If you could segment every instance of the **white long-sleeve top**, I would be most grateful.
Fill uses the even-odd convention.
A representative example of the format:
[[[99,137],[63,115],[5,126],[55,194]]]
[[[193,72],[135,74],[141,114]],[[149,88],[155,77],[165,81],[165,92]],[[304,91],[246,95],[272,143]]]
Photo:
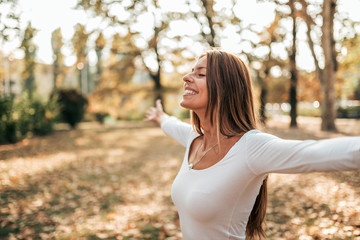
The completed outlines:
[[[172,199],[179,213],[181,230],[185,240],[232,240],[245,239],[245,234],[247,222],[264,178],[270,173],[298,173],[319,171],[355,170],[360,168],[360,137],[345,137],[322,140],[308,140],[304,141],[294,140],[285,140],[258,130],[251,130],[244,134],[221,160],[211,167],[201,170],[189,169],[188,162],[189,149],[192,142],[198,135],[193,129],[191,125],[183,122],[174,117],[167,117],[161,124],[163,131],[182,145],[186,147],[185,156],[180,169],[173,183],[171,193]]]

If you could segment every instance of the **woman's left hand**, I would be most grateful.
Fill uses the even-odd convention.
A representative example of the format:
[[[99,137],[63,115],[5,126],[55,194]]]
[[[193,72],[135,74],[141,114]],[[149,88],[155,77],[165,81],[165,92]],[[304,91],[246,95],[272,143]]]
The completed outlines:
[[[146,116],[144,119],[144,121],[150,121],[158,123],[160,125],[163,120],[168,117],[168,114],[167,114],[163,111],[163,107],[159,98],[157,101],[156,99],[156,107],[152,107],[147,110],[146,112]]]

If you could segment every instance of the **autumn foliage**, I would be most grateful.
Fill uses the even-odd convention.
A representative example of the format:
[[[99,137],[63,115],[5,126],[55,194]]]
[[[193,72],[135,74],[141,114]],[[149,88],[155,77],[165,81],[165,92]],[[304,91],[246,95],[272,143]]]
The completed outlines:
[[[15,144],[0,145],[0,239],[95,239],[182,240],[178,215],[170,197],[171,185],[181,164],[184,152],[184,148],[168,137],[157,127],[151,123],[135,122],[119,122],[115,125],[102,125],[96,122],[86,122],[79,125],[77,129],[71,130],[65,124],[57,125],[57,130],[53,135],[23,140]],[[299,174],[289,175],[271,174],[269,180],[269,196],[266,232],[268,239],[331,239],[354,240],[360,238],[360,171],[348,172]],[[278,117],[269,121],[266,131],[285,138],[306,139],[316,139],[355,134],[360,135],[360,120],[337,120],[337,124],[343,133],[332,133],[319,131],[320,118],[299,118],[299,129],[288,129],[289,117]]]

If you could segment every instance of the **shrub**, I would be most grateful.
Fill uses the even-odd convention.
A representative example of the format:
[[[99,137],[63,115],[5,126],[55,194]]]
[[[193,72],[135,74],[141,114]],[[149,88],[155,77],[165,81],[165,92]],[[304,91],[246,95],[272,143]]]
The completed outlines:
[[[59,113],[60,115],[61,120],[67,123],[73,128],[75,128],[78,123],[81,122],[84,117],[86,109],[88,102],[85,96],[84,96],[76,89],[59,89],[58,91],[53,94],[52,93],[52,98],[57,96],[57,102],[59,103],[60,111]]]
[[[26,137],[30,133],[37,135],[45,135],[49,134],[53,132],[58,113],[58,108],[56,98],[51,99],[45,103],[39,99],[30,99],[28,94],[24,93],[20,98],[16,106],[16,111],[14,114],[17,120],[17,127],[19,132],[19,136],[22,138]]]
[[[14,104],[14,97],[1,97],[0,100],[0,143],[4,143],[8,142],[13,143],[17,141],[16,127],[16,123],[13,119],[12,112],[13,114]]]
[[[348,107],[339,107],[337,110],[337,117],[340,118],[360,118],[360,106],[350,106]]]
[[[94,115],[96,119],[100,124],[104,124],[105,118],[109,116],[109,114],[105,112],[98,112],[94,113]]]
[[[0,143],[14,143],[26,137],[30,134],[41,135],[49,134],[53,132],[57,114],[58,108],[55,101],[42,102],[38,99],[30,99],[26,92],[16,99],[13,97],[0,97]]]
[[[34,114],[32,118],[33,122],[33,133],[36,135],[46,135],[52,133],[54,130],[54,126],[56,121],[57,109],[56,102],[52,100],[48,101],[50,102],[45,103],[45,104],[39,101],[36,101],[32,102],[32,109],[34,109]]]
[[[15,117],[13,118],[17,120],[17,128],[19,132],[19,137],[22,138],[27,137],[28,134],[32,132],[32,115],[35,113],[33,108],[31,106],[31,99],[30,99],[28,94],[24,92],[19,98],[16,104],[13,115]]]

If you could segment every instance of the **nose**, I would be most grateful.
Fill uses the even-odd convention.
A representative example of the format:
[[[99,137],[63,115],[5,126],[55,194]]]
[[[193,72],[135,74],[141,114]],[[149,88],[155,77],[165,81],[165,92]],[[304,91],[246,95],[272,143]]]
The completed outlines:
[[[186,74],[183,78],[183,81],[186,82],[191,82],[192,81],[191,74],[192,73],[190,73]]]

